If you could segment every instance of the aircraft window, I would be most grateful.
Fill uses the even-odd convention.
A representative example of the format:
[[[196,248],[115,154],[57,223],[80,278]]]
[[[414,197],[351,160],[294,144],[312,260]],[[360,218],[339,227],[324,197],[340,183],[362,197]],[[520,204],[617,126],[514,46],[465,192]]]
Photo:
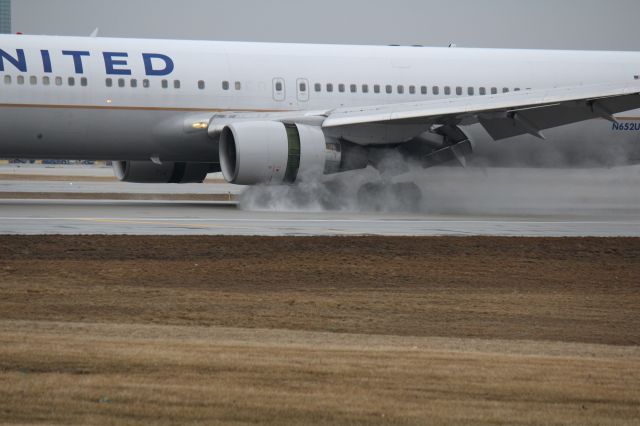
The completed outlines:
[[[393,89],[391,85],[386,85],[385,89],[387,94],[391,94],[393,93]]]
[[[369,86],[365,84],[363,85],[362,86],[362,92],[364,93],[368,93],[369,91]]]
[[[491,90],[491,94],[494,95],[498,93],[498,89],[496,87],[492,87]]]
[[[44,76],[42,79],[42,81],[43,85],[48,86],[50,85],[50,78],[48,76]]]
[[[507,93],[509,92],[509,88],[503,88],[502,91],[503,93]]]
[[[81,86],[86,87],[88,85],[88,81],[86,77],[82,77],[80,80]]]
[[[482,87],[479,90],[479,94],[482,95],[486,95],[486,88]]]
[[[174,88],[175,89],[179,89],[181,88],[181,84],[180,80],[174,80],[173,84]],[[237,88],[236,90],[238,90]]]
[[[12,77],[9,75],[5,75],[4,78],[4,83],[10,85],[12,82]]]
[[[411,94],[415,94],[416,92],[416,87],[412,85],[410,86],[409,87],[409,93]]]
[[[475,93],[475,91],[473,87],[469,87],[468,90],[468,94],[469,96],[473,96]]]
[[[23,85],[25,81],[23,75],[22,77],[21,75],[17,77],[17,82],[19,85]]]
[[[463,94],[463,90],[462,87],[458,86],[457,88],[456,86],[456,95],[461,96]]]
[[[428,94],[428,90],[427,86],[421,86],[421,94],[426,95]]]
[[[398,85],[397,88],[398,94],[403,94],[404,92],[404,86],[402,85]]]
[[[345,91],[345,85],[343,84],[339,84],[338,86],[338,90],[340,93],[344,93]]]
[[[380,85],[376,85],[378,84],[374,85],[374,91],[376,94],[380,93],[380,89],[381,89]]]
[[[307,87],[306,83],[302,82],[300,82],[299,85],[299,91],[301,92],[305,92],[307,91]]]
[[[322,85],[320,83],[316,83],[315,86],[315,91],[317,92],[321,92],[322,88]]]
[[[168,80],[164,79],[161,82],[161,86],[163,89],[167,89],[169,85],[168,82]]]
[[[433,95],[439,95],[440,90],[439,86],[433,86],[432,91]]]
[[[119,79],[118,80],[118,87],[123,88],[124,88],[126,83],[125,80],[126,79],[121,78]]]
[[[222,89],[226,91],[227,89],[228,91],[230,86],[228,81],[223,81],[222,84]]]
[[[355,84],[351,84],[350,87],[350,92],[352,93],[356,93],[357,91],[357,85]]]
[[[132,88],[136,88],[137,86],[137,79],[131,79],[130,84]]]
[[[241,82],[237,81],[235,83],[235,90],[237,91],[241,90],[242,87]],[[276,90],[280,91],[283,89],[278,89]],[[281,83],[280,84],[281,86]]]
[[[444,91],[445,95],[451,95],[451,90],[450,86],[445,86]]]
[[[326,86],[327,93],[328,92],[333,92],[333,84],[329,83]]]
[[[59,77],[59,76],[55,78],[55,82],[56,86],[62,86],[63,82],[63,81],[62,77]]]
[[[35,76],[30,76],[30,84],[32,85],[36,85],[37,83],[37,77]]]
[[[71,86],[75,86],[75,78],[73,77],[69,77],[68,80],[68,85]]]
[[[143,87],[145,88],[149,88],[150,86],[150,81],[148,79],[144,79],[143,82]]]
[[[518,91],[522,90],[519,88],[515,88],[514,91],[518,92]]]
[[[108,87],[112,87],[113,85],[113,80],[111,78],[107,78],[105,82],[106,82],[106,86]]]
[[[198,89],[203,90],[205,89],[205,82],[203,80],[199,80],[201,81],[198,81]],[[147,86],[149,85],[145,86],[145,87],[149,87]],[[144,80],[147,81],[149,80]]]

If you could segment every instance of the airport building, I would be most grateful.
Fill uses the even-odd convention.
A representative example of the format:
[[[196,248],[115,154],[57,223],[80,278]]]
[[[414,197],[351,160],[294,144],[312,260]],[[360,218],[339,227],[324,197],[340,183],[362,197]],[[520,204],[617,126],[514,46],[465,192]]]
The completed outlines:
[[[11,22],[11,0],[0,0],[0,34],[7,34],[12,33]]]

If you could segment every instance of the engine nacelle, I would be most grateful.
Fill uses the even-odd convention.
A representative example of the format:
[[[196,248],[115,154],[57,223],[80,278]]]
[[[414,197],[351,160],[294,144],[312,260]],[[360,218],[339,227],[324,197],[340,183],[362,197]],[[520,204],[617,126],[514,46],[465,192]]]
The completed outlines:
[[[117,161],[113,163],[113,169],[116,176],[120,181],[134,183],[176,183],[180,184],[193,183],[202,183],[205,179],[208,173],[219,172],[218,164],[187,162],[164,162],[160,165],[150,161]]]
[[[342,145],[340,141],[326,137],[320,127],[305,125],[266,121],[257,121],[253,122],[240,122],[227,125],[222,131],[219,146],[221,169],[226,180],[232,184],[249,185],[265,183],[270,184],[290,184],[302,179],[313,179],[323,175],[342,171]]]

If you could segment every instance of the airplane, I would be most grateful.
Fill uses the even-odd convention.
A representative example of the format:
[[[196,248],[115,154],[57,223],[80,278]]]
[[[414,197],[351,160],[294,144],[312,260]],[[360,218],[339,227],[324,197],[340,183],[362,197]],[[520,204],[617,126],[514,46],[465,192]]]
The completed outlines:
[[[632,135],[634,148],[640,121],[632,115],[620,120],[615,114],[640,108],[640,52],[438,48],[415,46],[364,46],[129,39],[114,38],[1,35],[0,44],[0,158],[112,160],[117,177],[124,182],[159,183],[202,183],[209,173],[221,172],[227,182],[242,185],[286,185],[371,166],[383,169],[387,155],[400,155],[403,161],[425,167],[450,163],[466,165],[476,148],[491,145],[490,152],[499,154],[521,140],[527,145],[550,145],[554,141],[543,141],[560,126],[598,126],[610,133]]]

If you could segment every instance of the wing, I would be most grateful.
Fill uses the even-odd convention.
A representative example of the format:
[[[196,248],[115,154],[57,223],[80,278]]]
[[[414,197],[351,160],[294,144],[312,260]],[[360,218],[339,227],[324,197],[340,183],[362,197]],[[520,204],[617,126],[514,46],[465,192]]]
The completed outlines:
[[[411,103],[394,104],[356,108],[340,108],[328,112],[322,127],[350,140],[349,135],[356,135],[354,142],[365,143],[368,139],[356,136],[366,134],[368,129],[387,129],[389,133],[402,128],[417,129],[433,125],[481,123],[493,139],[498,140],[525,134],[531,134],[543,138],[542,130],[596,118],[603,118],[614,121],[614,113],[640,108],[640,84],[636,83],[627,85],[599,85],[558,88],[541,91],[524,91],[505,94],[452,98]]]

